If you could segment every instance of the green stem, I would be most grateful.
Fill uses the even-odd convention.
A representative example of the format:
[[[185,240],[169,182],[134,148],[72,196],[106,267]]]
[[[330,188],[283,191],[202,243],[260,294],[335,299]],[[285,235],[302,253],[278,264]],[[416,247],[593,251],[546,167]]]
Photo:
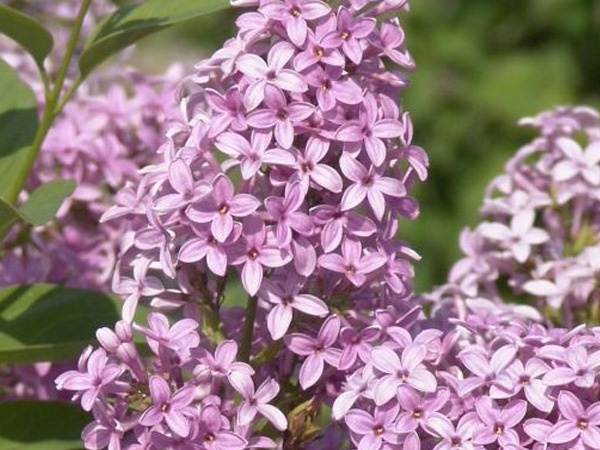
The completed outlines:
[[[71,96],[78,85],[77,80],[74,84],[75,88],[70,89],[67,94],[69,96],[59,101],[61,95],[68,71],[79,37],[84,19],[92,0],[83,0],[74,23],[71,29],[70,35],[65,49],[65,53],[62,60],[52,89],[45,88],[47,94],[41,119],[32,143],[30,152],[28,153],[24,168],[19,175],[17,182],[18,187],[10,198],[11,203],[15,202],[21,189],[25,182],[48,132],[55,118],[59,114],[67,99]],[[46,86],[49,80],[44,80]]]
[[[245,316],[242,332],[240,345],[239,360],[248,363],[250,359],[251,347],[253,336],[257,306],[258,301],[256,296],[248,297],[248,301]]]

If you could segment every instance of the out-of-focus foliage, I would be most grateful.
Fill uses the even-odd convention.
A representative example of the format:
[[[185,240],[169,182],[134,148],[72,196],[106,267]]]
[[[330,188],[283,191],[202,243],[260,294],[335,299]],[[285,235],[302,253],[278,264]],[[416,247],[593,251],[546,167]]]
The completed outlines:
[[[406,21],[407,44],[416,59],[417,67],[412,87],[406,91],[405,108],[413,113],[416,140],[426,148],[431,158],[432,168],[428,182],[423,184],[418,192],[422,213],[416,223],[409,224],[401,233],[422,252],[425,260],[417,266],[417,284],[422,291],[445,279],[448,266],[457,256],[457,235],[463,226],[476,222],[478,209],[485,186],[494,175],[498,174],[507,158],[529,138],[530,131],[517,128],[516,122],[520,117],[531,115],[559,104],[600,104],[600,3],[595,0],[513,0],[491,1],[449,0],[420,0],[412,3],[412,10]]]
[[[399,233],[420,251],[424,258],[417,266],[417,290],[426,290],[445,279],[447,270],[458,254],[457,236],[461,228],[476,222],[478,209],[485,186],[514,151],[531,137],[531,131],[515,126],[518,119],[561,104],[581,104],[600,105],[600,3],[596,0],[511,0],[485,1],[463,0],[420,0],[411,2],[411,13],[402,18],[406,29],[407,45],[417,63],[412,88],[405,90],[404,107],[412,114],[415,125],[415,140],[426,148],[431,157],[431,179],[416,190],[423,210],[417,222],[406,223]],[[155,57],[145,58],[143,48],[152,49],[152,55],[161,47],[166,59],[183,55],[192,60],[200,59],[201,53],[215,48],[230,34],[232,11],[203,21],[201,27],[193,22],[146,41],[138,58],[140,65],[151,68],[162,62]]]

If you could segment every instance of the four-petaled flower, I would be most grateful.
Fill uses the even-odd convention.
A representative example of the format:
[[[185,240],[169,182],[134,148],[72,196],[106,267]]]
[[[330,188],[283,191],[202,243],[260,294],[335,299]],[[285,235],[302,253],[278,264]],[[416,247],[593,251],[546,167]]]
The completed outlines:
[[[352,209],[359,205],[367,198],[370,205],[378,220],[382,220],[385,213],[386,204],[384,195],[395,197],[404,197],[406,194],[406,189],[403,183],[398,179],[384,176],[371,165],[368,169],[357,160],[347,154],[343,154],[340,160],[340,164],[342,171],[346,177],[355,183],[346,189],[342,198],[341,205],[344,211]]]
[[[234,195],[234,185],[227,176],[220,173],[213,182],[213,189],[211,195],[192,205],[187,209],[186,214],[190,220],[199,223],[211,223],[211,232],[215,239],[220,242],[225,242],[232,231],[234,226],[234,217],[240,218],[248,216],[256,211],[260,203],[254,196],[247,194],[242,194]]]
[[[276,268],[284,266],[292,260],[292,256],[288,249],[272,244],[266,242],[266,228],[262,219],[257,215],[252,215],[245,218],[242,227],[243,242],[236,246],[236,255],[232,263],[234,265],[243,265],[241,275],[243,285],[247,293],[252,296],[256,295],[262,283],[264,271],[263,267],[272,268]]]
[[[570,442],[580,438],[590,449],[598,448],[600,444],[600,402],[594,403],[587,408],[584,408],[579,399],[572,393],[568,391],[561,391],[558,397],[558,405],[562,418],[552,427],[548,436],[548,442],[555,444],[561,444]]]
[[[325,320],[316,338],[305,334],[295,333],[286,336],[286,344],[291,351],[302,356],[307,356],[300,369],[299,376],[299,380],[303,389],[307,389],[315,384],[319,379],[323,373],[325,361],[332,366],[337,367],[339,363],[340,350],[332,347],[338,339],[341,324],[339,317],[334,315]]]
[[[363,254],[362,246],[359,241],[347,238],[343,242],[341,248],[342,254],[332,253],[321,255],[318,260],[319,266],[338,273],[344,274],[348,280],[356,286],[362,286],[366,281],[367,275],[375,271],[385,265],[387,259],[377,252]]]
[[[173,432],[179,436],[184,437],[189,436],[191,429],[190,422],[186,416],[190,416],[194,412],[190,405],[194,399],[195,389],[193,385],[187,385],[172,394],[169,384],[161,376],[152,376],[149,381],[150,393],[154,404],[144,412],[138,421],[141,425],[150,427],[155,426],[164,421]]]
[[[329,13],[332,9],[325,3],[318,0],[286,0],[282,1],[274,1],[266,3],[259,10],[267,17],[280,21],[285,25],[288,37],[296,46],[301,47],[305,43],[308,31],[307,20],[313,20],[321,18]]]
[[[260,105],[265,98],[265,90],[267,86],[275,86],[285,91],[296,93],[306,92],[309,86],[302,76],[293,70],[284,68],[295,54],[295,50],[293,46],[286,42],[279,42],[272,47],[268,55],[267,62],[257,55],[248,53],[239,57],[237,61],[237,66],[240,71],[250,78],[254,80],[246,90],[244,102],[248,111],[252,111]]]

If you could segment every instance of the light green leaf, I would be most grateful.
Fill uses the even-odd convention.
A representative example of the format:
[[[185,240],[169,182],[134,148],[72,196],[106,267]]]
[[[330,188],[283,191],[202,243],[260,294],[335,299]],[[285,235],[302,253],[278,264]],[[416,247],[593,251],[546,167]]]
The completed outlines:
[[[19,208],[19,212],[22,218],[32,225],[39,226],[45,224],[53,219],[65,198],[71,195],[75,189],[76,185],[73,180],[57,179],[44,184],[40,186],[32,192],[26,202]]]
[[[92,420],[77,406],[62,402],[20,401],[0,402],[0,450],[71,450],[81,448],[81,429]]]
[[[98,292],[69,288],[47,284],[36,284],[32,285],[14,285],[0,289],[0,363],[47,361],[58,361],[76,357],[85,346],[95,340],[95,331],[99,328],[105,326],[113,327],[118,320],[121,301],[110,295]]]
[[[102,21],[90,36],[79,59],[79,65],[83,77],[87,76],[95,67],[111,56],[146,36],[178,23],[197,18],[229,7],[229,0],[148,0],[139,4],[131,5],[126,5],[118,9],[114,14]]]
[[[14,209],[14,207],[6,202],[0,198],[0,241],[8,232],[14,223],[20,219],[21,217],[18,211]]]
[[[31,146],[38,124],[37,105],[35,97],[32,91],[4,61],[0,60],[0,194],[0,198],[13,205],[17,198],[27,174],[25,168],[32,152]]]
[[[54,44],[52,35],[40,24],[32,18],[5,5],[0,4],[0,32],[6,35],[17,42],[29,52],[36,62],[39,68],[43,67],[43,62],[52,49]]]

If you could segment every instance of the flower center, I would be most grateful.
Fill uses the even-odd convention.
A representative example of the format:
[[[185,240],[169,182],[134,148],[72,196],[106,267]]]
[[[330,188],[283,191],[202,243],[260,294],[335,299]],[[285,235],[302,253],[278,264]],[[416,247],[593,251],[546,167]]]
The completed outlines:
[[[284,109],[280,109],[277,113],[277,117],[280,119],[284,120],[288,118],[289,116],[288,111]]]
[[[295,6],[290,9],[290,13],[293,17],[297,18],[300,17],[301,13],[300,9],[297,7]]]
[[[307,173],[311,171],[312,171],[313,167],[311,162],[304,162],[301,164],[301,168],[302,172]]]
[[[326,79],[324,81],[323,79],[321,86],[322,90],[330,90],[332,86],[331,81],[332,80]]]
[[[502,435],[504,431],[504,426],[501,424],[496,424],[494,427],[494,433],[497,435]]]
[[[527,375],[522,375],[520,378],[520,384],[524,386],[529,384],[530,382],[530,377]]]
[[[351,276],[356,274],[356,268],[352,265],[347,265],[345,269],[345,271],[346,275]]]
[[[379,425],[375,425],[373,429],[373,432],[375,436],[381,436],[379,435],[383,434],[384,430],[383,426],[378,424]]]
[[[403,381],[408,377],[408,372],[405,370],[398,370],[396,374],[397,378]]]
[[[167,411],[169,408],[169,404],[167,403],[162,403],[159,408],[160,411],[163,412],[167,412]]]
[[[205,440],[206,441],[211,442],[215,440],[215,435],[211,432],[210,432],[206,434],[204,438]]]
[[[323,47],[317,45],[317,46],[314,47],[313,52],[314,56],[320,58],[324,56],[324,51]]]
[[[218,213],[222,215],[223,215],[227,214],[229,210],[229,207],[225,202],[218,207]]]
[[[417,408],[418,409],[413,410],[412,415],[413,418],[418,419],[422,418],[423,414],[423,412],[422,410]]]
[[[452,447],[460,447],[462,443],[462,439],[458,436],[454,436],[456,437],[452,437],[450,441]]]
[[[340,32],[340,38],[345,41],[349,39],[350,35],[351,34],[347,31],[344,31]]]
[[[276,77],[276,72],[272,70],[271,70],[267,72],[266,77],[267,79],[271,81],[275,80],[277,76]]]
[[[252,249],[250,249],[247,253],[247,257],[251,260],[256,260],[259,254],[258,250],[254,248]]]
[[[588,421],[584,419],[579,419],[577,422],[577,427],[582,430],[587,428],[588,426]]]

